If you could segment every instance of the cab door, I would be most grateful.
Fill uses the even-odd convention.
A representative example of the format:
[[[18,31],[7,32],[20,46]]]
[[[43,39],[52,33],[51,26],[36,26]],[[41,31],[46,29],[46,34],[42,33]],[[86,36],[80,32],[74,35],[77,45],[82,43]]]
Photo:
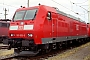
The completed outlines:
[[[58,31],[57,27],[58,28],[57,24],[58,22],[58,18],[57,14],[52,12],[51,14],[52,22],[52,37],[57,37],[57,29]]]
[[[57,13],[52,12],[48,12],[47,17],[48,22],[49,32],[47,32],[51,34],[49,35],[54,38],[56,38],[58,33],[57,32],[58,28],[57,30],[58,26],[57,27],[58,19]]]

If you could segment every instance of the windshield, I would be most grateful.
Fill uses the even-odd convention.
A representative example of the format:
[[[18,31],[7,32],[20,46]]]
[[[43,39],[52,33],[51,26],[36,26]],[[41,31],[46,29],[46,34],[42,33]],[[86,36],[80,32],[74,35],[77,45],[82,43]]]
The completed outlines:
[[[20,12],[16,12],[14,19],[15,20],[22,20],[24,15],[25,11],[18,11]]]
[[[15,17],[14,15],[14,20],[29,20],[30,18],[30,20],[34,19],[36,15],[37,9],[31,9],[33,10],[28,10],[20,11],[16,12]]]

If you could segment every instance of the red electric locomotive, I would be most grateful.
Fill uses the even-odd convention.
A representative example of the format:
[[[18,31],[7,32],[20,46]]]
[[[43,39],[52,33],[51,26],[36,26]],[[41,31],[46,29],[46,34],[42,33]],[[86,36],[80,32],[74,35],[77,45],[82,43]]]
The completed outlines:
[[[19,53],[21,53],[25,51],[31,51],[33,52],[44,51],[42,50],[47,51],[51,49],[54,49],[59,46],[56,46],[58,45],[60,46],[63,42],[71,41],[80,39],[87,38],[87,24],[85,22],[81,21],[80,20],[80,19],[70,15],[63,12],[59,11],[60,10],[54,7],[51,7],[43,5],[40,5],[38,6],[26,8],[25,7],[17,9],[13,17],[12,22],[10,22],[9,35],[9,39],[3,41],[4,44],[8,44],[9,46],[9,48],[15,48],[15,51],[19,51]]]
[[[3,42],[1,41],[8,38],[8,32],[10,23],[6,21],[11,21],[8,19],[0,19],[0,42]]]
[[[88,29],[87,27],[88,32],[88,36],[90,39],[90,23],[87,23]]]

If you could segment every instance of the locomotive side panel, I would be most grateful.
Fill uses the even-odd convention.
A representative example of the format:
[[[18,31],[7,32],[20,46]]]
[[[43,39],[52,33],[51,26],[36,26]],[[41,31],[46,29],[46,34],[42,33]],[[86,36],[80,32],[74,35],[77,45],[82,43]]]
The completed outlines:
[[[48,35],[49,31],[46,30],[50,30],[48,28],[51,28],[48,26],[46,25],[48,25],[47,22],[46,17],[47,13],[46,15],[47,12],[44,6],[40,6],[38,10],[36,18],[34,22],[34,38],[35,44],[42,44],[42,38],[44,38],[48,36],[50,35]],[[47,27],[46,29],[44,26],[47,26]],[[44,25],[44,23],[45,23],[45,24]],[[44,35],[44,33],[45,33],[45,34]],[[46,36],[46,34],[47,34],[47,35]]]
[[[85,23],[81,23],[81,27],[82,33],[81,31],[82,36],[87,36],[87,24]]]
[[[80,26],[79,21],[73,20],[72,26],[73,24],[73,30],[74,36],[78,36],[80,31]]]
[[[69,31],[70,27],[69,26],[70,24],[68,23],[70,23],[68,19],[69,18],[67,18],[64,16],[60,14],[59,13],[58,22],[58,33],[59,31],[58,35],[60,36],[57,37],[63,37],[70,36]]]

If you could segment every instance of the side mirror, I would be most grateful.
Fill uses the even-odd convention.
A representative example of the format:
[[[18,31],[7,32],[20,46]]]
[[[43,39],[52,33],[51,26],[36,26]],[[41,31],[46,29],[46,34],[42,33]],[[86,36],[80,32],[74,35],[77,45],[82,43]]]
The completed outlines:
[[[48,12],[47,17],[48,20],[51,20],[51,12]]]

